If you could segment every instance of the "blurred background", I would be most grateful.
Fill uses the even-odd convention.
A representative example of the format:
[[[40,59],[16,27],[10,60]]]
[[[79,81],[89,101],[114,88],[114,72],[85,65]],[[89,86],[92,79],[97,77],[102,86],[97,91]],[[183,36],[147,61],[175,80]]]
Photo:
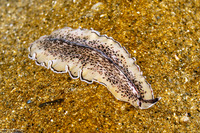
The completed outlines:
[[[5,0],[0,0],[0,7],[0,105],[0,132],[91,132],[200,132],[200,89],[199,85],[200,75],[200,0],[194,0],[106,0],[99,1],[95,0]],[[145,110],[136,109],[129,104],[115,99],[113,95],[104,86],[97,83],[89,84],[82,82],[78,79],[74,80],[67,74],[57,74],[43,67],[37,66],[34,61],[28,58],[29,51],[28,50],[29,45],[41,36],[50,34],[53,31],[65,27],[69,27],[76,28],[80,27],[89,29],[91,28],[112,37],[128,50],[132,57],[136,57],[136,63],[140,66],[141,70],[153,89],[155,97],[163,97],[158,103],[149,109]]]

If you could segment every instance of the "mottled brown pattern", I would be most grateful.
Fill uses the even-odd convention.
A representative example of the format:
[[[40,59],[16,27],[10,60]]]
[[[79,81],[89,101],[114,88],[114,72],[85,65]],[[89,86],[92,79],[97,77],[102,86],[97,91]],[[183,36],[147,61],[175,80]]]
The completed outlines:
[[[51,38],[56,38],[65,39],[72,42],[76,43],[80,43],[91,47],[97,49],[101,51],[107,56],[112,59],[114,63],[118,65],[118,66],[123,72],[134,84],[140,92],[142,98],[143,97],[144,99],[144,94],[148,92],[144,91],[142,84],[142,81],[139,81],[133,73],[132,74],[128,68],[130,66],[126,65],[126,61],[124,56],[123,53],[119,52],[118,49],[114,49],[114,47],[112,47],[112,45],[119,45],[122,49],[122,47],[118,42],[111,38],[104,35],[100,35],[98,32],[93,30],[93,34],[95,34],[99,36],[99,38],[97,38],[91,41],[87,41],[88,37],[84,37],[86,36],[83,34],[82,33],[80,37],[78,34],[75,33],[73,34],[70,32],[74,30],[70,30],[68,29],[70,28],[66,27],[63,35],[63,29],[57,31],[50,35]],[[107,42],[102,42],[98,40],[100,38],[105,38],[112,41],[112,42],[111,47],[107,45]],[[79,29],[77,30],[81,30],[83,33],[88,31],[90,30],[84,29]],[[126,50],[126,49],[123,50],[129,55],[130,55]],[[149,84],[150,90],[151,88]],[[146,83],[148,84],[147,81]],[[134,65],[136,65],[135,63]],[[115,43],[117,44],[114,44]]]
[[[82,66],[80,69],[84,69],[85,64],[89,64],[94,67],[88,69],[90,69],[99,73],[99,75],[103,76],[103,72],[106,76],[102,77],[106,79],[106,81],[110,82],[112,86],[117,86],[118,90],[116,90],[116,92],[121,93],[123,93],[122,97],[127,97],[132,100],[137,98],[137,94],[133,93],[133,92],[130,88],[130,82],[124,74],[119,70],[117,66],[111,62],[105,57],[96,51],[90,49],[90,48],[78,46],[77,44],[69,42],[65,42],[62,40],[53,40],[48,38],[41,42],[42,45],[40,45],[39,49],[44,49],[46,55],[50,54],[49,53],[65,62],[68,62],[75,59],[75,58],[79,60],[80,63],[81,61]],[[131,87],[134,87],[133,83]],[[81,78],[84,79],[84,77]]]

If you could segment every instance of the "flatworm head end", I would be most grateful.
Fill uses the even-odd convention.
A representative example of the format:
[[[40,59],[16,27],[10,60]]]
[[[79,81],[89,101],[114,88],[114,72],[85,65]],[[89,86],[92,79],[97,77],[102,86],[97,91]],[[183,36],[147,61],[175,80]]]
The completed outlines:
[[[162,97],[158,97],[158,98],[147,100],[141,99],[139,98],[137,102],[138,105],[140,109],[147,109],[151,107],[158,102],[161,98]]]

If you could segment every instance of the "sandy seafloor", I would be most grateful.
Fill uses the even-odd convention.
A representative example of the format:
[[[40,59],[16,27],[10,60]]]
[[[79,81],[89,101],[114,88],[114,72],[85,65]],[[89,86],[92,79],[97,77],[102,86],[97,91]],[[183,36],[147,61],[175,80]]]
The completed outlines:
[[[69,0],[46,1],[42,0],[35,1],[29,0],[1,0],[0,3],[0,108],[0,132],[12,132],[16,131],[25,132],[110,132],[194,132],[200,132],[200,90],[199,85],[200,73],[200,1],[196,0],[129,0],[115,1],[111,0],[107,1]],[[117,100],[104,86],[97,83],[88,84],[79,80],[71,79],[68,74],[57,74],[43,67],[36,65],[34,61],[28,58],[28,50],[29,44],[43,35],[48,35],[53,31],[60,28],[67,27],[77,28],[80,26],[88,29],[92,28],[117,40],[130,52],[131,56],[136,58],[138,64],[147,80],[151,85],[153,89],[155,97],[163,97],[158,103],[149,109],[145,110],[136,109],[128,103]],[[38,106],[46,102],[58,100],[59,99],[65,99],[61,102],[57,102],[41,107]]]

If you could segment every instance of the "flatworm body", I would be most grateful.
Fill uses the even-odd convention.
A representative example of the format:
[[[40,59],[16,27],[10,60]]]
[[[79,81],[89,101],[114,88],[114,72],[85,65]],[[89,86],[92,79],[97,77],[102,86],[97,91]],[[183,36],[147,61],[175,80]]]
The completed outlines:
[[[92,83],[94,81],[102,84],[106,86],[111,93],[119,100],[123,101],[128,102],[137,108],[146,109],[150,107],[156,103],[160,98],[154,98],[152,89],[150,85],[148,84],[140,71],[139,67],[135,63],[135,59],[130,57],[130,55],[125,48],[121,46],[118,42],[111,38],[105,35],[101,35],[96,31],[92,29],[91,30],[78,28],[79,29],[74,29],[67,27],[53,32],[51,35],[41,37],[30,45],[29,50],[30,51],[29,58],[36,60],[36,64],[44,66],[47,68],[52,70],[57,73],[64,73],[68,72],[72,78],[79,78],[84,81],[88,83]]]

